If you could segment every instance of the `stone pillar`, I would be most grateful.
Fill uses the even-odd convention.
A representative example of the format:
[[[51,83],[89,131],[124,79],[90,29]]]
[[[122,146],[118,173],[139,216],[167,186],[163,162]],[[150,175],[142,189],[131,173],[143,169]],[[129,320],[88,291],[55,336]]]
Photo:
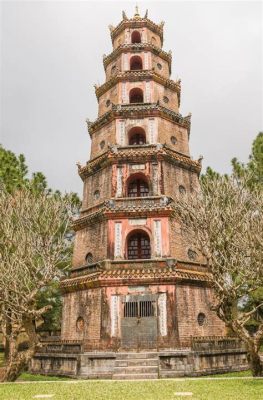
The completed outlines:
[[[122,82],[122,91],[121,95],[122,99],[121,98],[122,103],[127,103],[127,93],[126,86],[126,82]]]
[[[152,193],[155,197],[155,195],[159,195],[159,188],[158,171],[158,162],[153,162],[152,165]]]
[[[157,140],[156,135],[157,137],[157,120],[154,118],[149,118],[148,121],[148,125],[149,139],[149,143],[152,144],[156,144]]]
[[[160,332],[159,332],[161,336],[167,336],[167,297],[166,293],[161,293],[158,298],[159,316],[159,328]]]
[[[155,257],[161,257],[162,255],[162,248],[161,231],[161,221],[159,220],[154,220],[154,253]]]
[[[122,223],[120,222],[115,222],[115,231],[114,240],[114,257],[115,259],[120,258],[122,258]]]
[[[114,337],[114,336],[117,337],[119,332],[119,296],[115,295],[112,295],[111,298],[111,336]]]
[[[117,120],[117,143],[121,146],[125,146],[125,120]]]
[[[122,166],[117,166],[117,184],[116,197],[122,197]]]

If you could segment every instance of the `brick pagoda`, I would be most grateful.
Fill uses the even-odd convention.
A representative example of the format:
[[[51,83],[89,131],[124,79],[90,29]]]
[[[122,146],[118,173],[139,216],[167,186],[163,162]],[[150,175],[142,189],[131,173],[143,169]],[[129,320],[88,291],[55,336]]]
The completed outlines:
[[[175,197],[197,189],[201,167],[200,162],[192,160],[189,153],[190,115],[183,117],[179,112],[181,88],[180,81],[170,80],[172,55],[163,50],[163,23],[157,25],[146,17],[142,18],[137,11],[132,19],[128,19],[125,14],[117,27],[110,26],[113,51],[103,59],[107,82],[95,88],[98,102],[98,118],[93,122],[88,122],[88,128],[91,139],[91,157],[85,166],[79,166],[79,174],[84,184],[83,199],[81,215],[74,223],[76,235],[71,276],[62,283],[64,298],[62,333],[63,340],[82,339],[87,349],[136,348],[176,347],[188,344],[191,336],[220,334],[224,332],[224,326],[210,310],[211,290],[209,286],[207,272],[196,252],[182,238],[179,224],[173,216],[173,205]]]
[[[123,19],[116,27],[110,26],[113,51],[103,59],[106,76],[105,84],[95,87],[98,104],[98,118],[93,122],[88,122],[88,128],[91,139],[91,159],[83,166],[79,166],[79,174],[84,184],[81,214],[72,224],[76,233],[72,268],[69,277],[62,281],[63,311],[61,341],[48,344],[43,352],[35,355],[32,371],[90,377],[160,377],[198,374],[246,368],[245,352],[239,349],[235,341],[225,340],[225,326],[210,309],[213,294],[209,274],[198,253],[182,238],[180,226],[174,215],[175,198],[198,189],[201,160],[193,161],[189,154],[190,115],[183,117],[179,112],[181,88],[180,81],[170,80],[172,55],[163,50],[163,23],[157,24],[148,19],[147,13],[142,18],[137,11],[131,20],[123,12]]]

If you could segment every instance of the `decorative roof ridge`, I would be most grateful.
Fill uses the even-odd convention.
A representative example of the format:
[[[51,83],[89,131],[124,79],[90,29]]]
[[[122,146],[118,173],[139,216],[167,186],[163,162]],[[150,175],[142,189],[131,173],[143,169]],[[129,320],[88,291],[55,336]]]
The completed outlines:
[[[146,79],[147,77],[151,77],[154,80],[166,86],[180,94],[181,90],[181,80],[174,81],[174,80],[164,77],[158,73],[153,69],[144,70],[135,70],[121,71],[117,74],[101,85],[99,86],[95,85],[95,91],[97,99],[108,90],[115,84],[123,79],[128,80],[133,80],[140,77]]]
[[[96,281],[102,284],[105,279],[108,281],[111,280],[118,281],[127,280],[138,279],[149,280],[149,279],[154,281],[156,278],[160,283],[160,279],[169,280],[176,280],[174,279],[208,282],[212,281],[211,273],[189,270],[181,270],[174,267],[167,266],[167,267],[149,266],[141,268],[137,268],[134,266],[129,268],[109,269],[103,269],[95,273],[91,273],[74,277],[64,279],[60,284],[62,289],[64,288],[78,286],[79,284],[83,285]]]
[[[114,163],[125,158],[128,159],[132,159],[140,157],[145,157],[145,160],[149,159],[149,157],[157,156],[162,157],[167,157],[168,159],[172,159],[176,162],[192,168],[195,168],[198,173],[201,171],[201,163],[200,159],[197,161],[192,160],[190,157],[181,153],[177,152],[169,147],[168,145],[156,144],[157,145],[145,146],[147,147],[142,146],[135,149],[133,147],[129,148],[129,146],[122,147],[117,145],[113,146],[106,152],[96,158],[89,161],[83,167],[79,166],[78,172],[81,178],[83,179],[90,174],[95,172],[99,168],[103,166],[108,165],[108,163]]]
[[[154,53],[158,55],[169,63],[169,68],[171,68],[172,57],[172,53],[171,50],[167,52],[165,51],[161,48],[149,42],[143,42],[141,43],[124,43],[119,46],[110,53],[107,55],[103,54],[103,62],[104,68],[105,70],[108,65],[108,64],[124,50],[128,49],[140,51],[141,50],[151,49]]]
[[[91,137],[94,131],[95,131],[106,123],[111,121],[120,115],[126,114],[132,112],[139,112],[143,111],[148,112],[161,112],[169,119],[180,124],[188,129],[188,135],[190,131],[191,120],[191,116],[190,112],[185,118],[179,113],[162,106],[158,103],[138,103],[116,104],[111,104],[111,109],[102,115],[92,122],[87,119],[88,130]]]
[[[160,24],[155,23],[146,16],[142,18],[142,17],[138,16],[134,16],[134,17],[130,19],[126,18],[121,21],[116,27],[109,25],[109,26],[112,42],[113,43],[115,37],[123,30],[128,27],[139,27],[143,25],[147,27],[159,35],[161,39],[161,43],[163,44],[163,29],[164,23],[162,20]]]

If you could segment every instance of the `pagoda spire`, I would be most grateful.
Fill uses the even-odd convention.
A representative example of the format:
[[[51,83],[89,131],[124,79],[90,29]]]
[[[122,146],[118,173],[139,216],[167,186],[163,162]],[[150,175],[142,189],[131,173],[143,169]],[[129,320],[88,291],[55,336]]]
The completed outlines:
[[[139,9],[137,4],[136,3],[135,10],[134,18],[140,18]]]

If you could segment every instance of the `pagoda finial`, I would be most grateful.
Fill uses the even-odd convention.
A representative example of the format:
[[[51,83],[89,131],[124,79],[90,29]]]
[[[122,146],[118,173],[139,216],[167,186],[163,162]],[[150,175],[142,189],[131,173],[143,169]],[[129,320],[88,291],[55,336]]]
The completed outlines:
[[[145,14],[144,19],[147,19],[148,17],[148,10],[147,8]]]
[[[123,20],[127,20],[128,19],[126,14],[125,11],[122,11],[122,16]]]
[[[135,10],[134,18],[140,18],[138,6],[136,3]]]

